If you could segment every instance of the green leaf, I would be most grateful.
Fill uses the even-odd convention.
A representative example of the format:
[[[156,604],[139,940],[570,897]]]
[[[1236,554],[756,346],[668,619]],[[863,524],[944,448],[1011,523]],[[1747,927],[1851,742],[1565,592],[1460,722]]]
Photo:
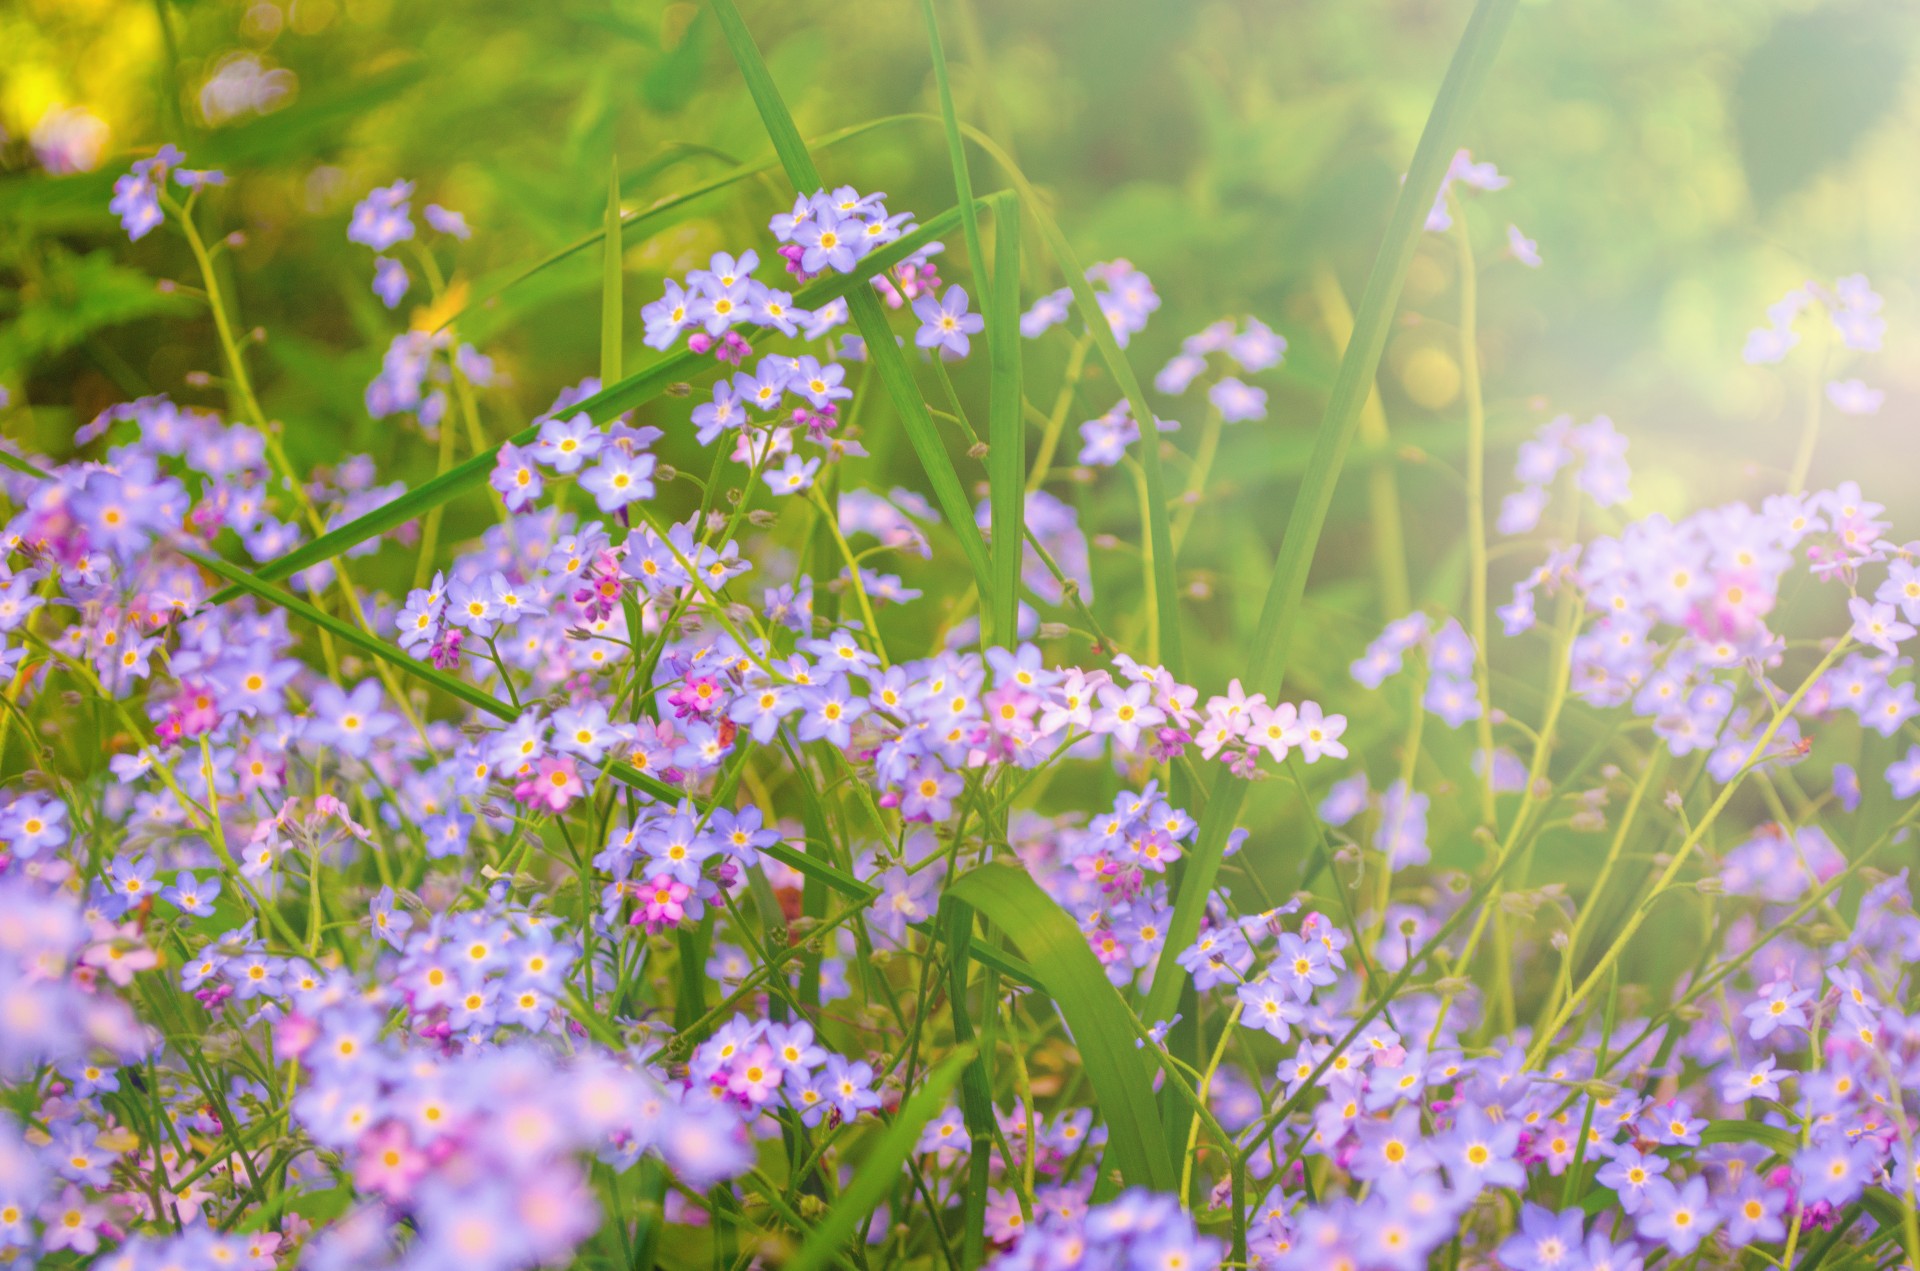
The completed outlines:
[[[1720,1144],[1749,1142],[1759,1144],[1783,1158],[1790,1158],[1801,1148],[1798,1136],[1785,1128],[1757,1121],[1735,1120],[1711,1121],[1700,1133],[1701,1144]]]
[[[793,1257],[784,1262],[787,1271],[813,1271],[836,1261],[843,1246],[860,1234],[871,1215],[897,1183],[925,1125],[941,1111],[964,1066],[972,1057],[972,1048],[962,1046],[951,1053],[924,1078],[857,1169],[851,1181]],[[976,1143],[975,1150],[984,1154],[987,1145]]]
[[[866,344],[871,367],[895,405],[945,518],[959,539],[983,596],[990,592],[989,567],[984,540],[974,522],[972,509],[944,444],[890,328],[882,306],[870,288],[862,287],[848,297],[851,314]],[[823,186],[819,172],[733,0],[709,0],[782,165],[796,191],[809,194]]]
[[[603,256],[600,381],[604,386],[618,383],[622,377],[623,321],[623,270],[620,192],[617,156],[610,166],[608,198],[603,223]]]
[[[1026,451],[1025,423],[1022,412],[1022,340],[1019,329],[1020,229],[1017,207],[1003,209],[997,217],[992,289],[985,315],[990,371],[988,472],[993,575],[989,601],[995,639],[1011,648],[1017,641],[1017,605],[1024,550]]]
[[[990,863],[974,869],[950,884],[946,893],[978,910],[1021,949],[1044,991],[1054,1000],[1072,1035],[1098,1107],[1108,1127],[1108,1154],[1128,1184],[1173,1192],[1179,1183],[1164,1137],[1147,1062],[1136,1045],[1136,1034],[1130,1009],[1109,980],[1077,924],[1022,870],[1004,863]]]
[[[1465,115],[1480,92],[1518,0],[1479,0],[1453,57],[1418,144],[1371,273],[1287,525],[1248,658],[1246,680],[1277,696],[1282,686],[1307,579],[1344,459],[1353,439],[1389,333],[1391,319],[1429,211],[1457,146]],[[1146,1018],[1157,1019],[1169,1015],[1185,975],[1175,961],[1197,936],[1203,908],[1216,883],[1226,841],[1242,806],[1249,783],[1225,773],[1214,781],[1182,879],[1148,1000]]]
[[[18,314],[0,329],[0,372],[28,366],[81,344],[97,332],[153,315],[187,313],[198,306],[184,295],[161,292],[147,274],[118,264],[107,250],[78,255],[54,244],[46,245],[38,274],[13,294]]]

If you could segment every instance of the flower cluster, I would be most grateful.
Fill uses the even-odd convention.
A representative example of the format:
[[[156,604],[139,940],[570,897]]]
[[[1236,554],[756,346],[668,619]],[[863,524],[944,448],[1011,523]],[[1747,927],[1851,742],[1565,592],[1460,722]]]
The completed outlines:
[[[757,251],[718,252],[643,309],[647,341],[684,380],[655,397],[585,379],[495,434],[494,364],[447,322],[394,335],[365,400],[369,417],[412,416],[432,439],[440,481],[410,498],[360,454],[300,472],[255,404],[244,347],[226,341],[239,415],[150,396],[111,407],[75,433],[76,457],[7,463],[0,587],[1,756],[13,777],[0,802],[0,1264],[506,1271],[601,1260],[775,1265],[793,1251],[897,1263],[1063,1268],[1621,1271],[1653,1265],[1910,1259],[1920,1038],[1909,1012],[1920,932],[1906,875],[1871,868],[1920,814],[1920,709],[1909,651],[1920,623],[1920,551],[1853,482],[1767,492],[1681,517],[1628,517],[1627,437],[1608,419],[1554,418],[1520,448],[1498,554],[1469,543],[1467,605],[1396,614],[1339,676],[1301,681],[1347,715],[1243,676],[1182,674],[1165,631],[1091,608],[1110,473],[1050,469],[1094,346],[1141,335],[1160,298],[1124,259],[1093,267],[1094,329],[1075,333],[1028,491],[1013,602],[953,584],[953,536],[920,492],[870,476],[853,416],[872,369],[961,395],[942,363],[974,356],[986,322],[878,194],[806,193],[769,225],[789,277],[838,297],[809,312],[757,273]],[[1154,382],[1169,396],[1205,383],[1210,409],[1185,467],[1195,516],[1223,425],[1285,411],[1246,379],[1279,365],[1287,340],[1250,316],[1190,335]],[[168,146],[120,179],[112,207],[135,239],[170,221],[199,246],[198,175]],[[414,184],[400,179],[365,196],[350,219],[389,308],[409,293]],[[1863,279],[1790,296],[1748,348],[1774,359],[1816,302],[1848,349],[1877,348],[1884,322]],[[1143,430],[1125,403],[1080,426],[1082,466],[1118,466]],[[1447,187],[1500,188],[1506,178],[1461,152],[1428,225],[1472,237]],[[978,504],[955,467],[934,480],[943,508],[992,529],[996,484]],[[1073,309],[1072,288],[1045,294],[1019,320],[1039,340]],[[711,449],[698,484],[661,458]],[[457,243],[465,220],[430,204],[426,223]],[[1685,959],[1642,958],[1652,921]],[[853,296],[873,344],[842,338]],[[478,522],[441,513],[465,489]]]
[[[1217,354],[1247,375],[1279,365],[1288,343],[1258,319],[1247,317],[1237,328],[1233,320],[1223,319],[1182,341],[1181,351],[1163,367],[1153,380],[1158,391],[1172,395],[1183,394],[1207,369],[1208,359]],[[1208,400],[1228,423],[1266,418],[1267,394],[1230,374],[1215,379],[1208,387]]]
[[[411,217],[412,181],[400,181],[372,190],[354,207],[347,233],[349,241],[370,247],[376,254],[373,291],[389,309],[396,308],[412,286],[412,278],[402,261],[387,253],[400,244],[415,239],[416,228]],[[431,203],[424,208],[424,216],[431,229],[458,240],[467,240],[472,233],[462,214]]]

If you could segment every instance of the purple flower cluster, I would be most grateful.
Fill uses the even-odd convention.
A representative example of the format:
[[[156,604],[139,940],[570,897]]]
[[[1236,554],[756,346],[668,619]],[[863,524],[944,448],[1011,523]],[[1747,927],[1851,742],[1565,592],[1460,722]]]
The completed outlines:
[[[411,288],[412,278],[402,261],[388,254],[396,245],[415,239],[416,230],[410,211],[414,188],[411,181],[399,181],[387,186],[373,189],[354,206],[347,233],[349,241],[367,246],[376,253],[373,291],[390,310],[396,307]],[[431,229],[464,241],[472,234],[462,214],[429,203],[423,212]]]
[[[1155,377],[1155,388],[1172,396],[1184,393],[1207,369],[1208,358],[1219,353],[1243,373],[1252,374],[1279,365],[1288,342],[1256,318],[1247,317],[1237,329],[1233,319],[1221,319],[1182,341],[1181,352],[1168,362]],[[1230,374],[1215,379],[1208,387],[1208,399],[1226,423],[1266,418],[1267,393]]]
[[[366,455],[301,474],[264,428],[155,396],[109,408],[75,435],[84,457],[0,471],[7,509],[0,585],[1,754],[15,773],[0,803],[0,1265],[513,1271],[651,1250],[659,1264],[778,1262],[880,1170],[887,1193],[849,1228],[891,1263],[953,1262],[956,1232],[993,1268],[1598,1271],[1826,1257],[1879,1266],[1909,1254],[1920,1021],[1911,1010],[1920,932],[1906,873],[1869,869],[1920,813],[1920,707],[1908,651],[1920,625],[1920,551],[1854,483],[1628,520],[1627,438],[1607,419],[1554,418],[1523,446],[1499,522],[1510,601],[1489,614],[1485,550],[1467,611],[1428,606],[1393,619],[1350,665],[1349,717],[1235,678],[1214,693],[1090,630],[1098,504],[1027,491],[1016,630],[983,642],[978,601],[944,579],[950,545],[920,493],[860,484],[858,352],[817,346],[847,320],[844,301],[802,314],[748,251],[716,254],[643,310],[650,347],[691,349],[712,386],[614,415],[597,380],[571,385],[512,442],[488,452],[474,402],[494,367],[450,327],[395,336],[365,400],[371,417],[412,414],[452,468],[466,412],[492,521],[443,544],[438,512],[388,536],[427,543],[401,599],[355,583],[373,535],[289,576],[297,601],[211,557],[264,563],[395,503]],[[1251,377],[1279,364],[1287,341],[1245,317],[1189,336],[1155,381],[1169,395],[1207,381],[1206,439],[1270,409]],[[846,187],[801,197],[769,226],[791,277],[854,272],[913,222]],[[921,349],[965,357],[984,324],[926,247],[872,278]],[[1814,304],[1849,350],[1877,348],[1885,322],[1864,279],[1794,293],[1748,350],[1785,352]],[[1032,929],[998,920],[956,958],[952,883],[981,866],[1037,883]],[[390,251],[415,237],[410,181],[363,198],[347,235],[378,253],[375,288],[395,307],[411,283]],[[113,207],[136,239],[173,212],[164,184],[205,185],[169,147],[120,180]],[[1124,346],[1160,304],[1146,275],[1118,260],[1088,271],[1105,322]],[[1124,404],[1081,426],[1081,465],[1116,466],[1142,431]],[[963,1006],[981,1043],[963,1096],[915,1098],[961,1033]],[[654,451],[673,432],[715,452],[696,505]],[[1164,1191],[1111,1182],[1167,1142],[1153,1113],[1181,1116]],[[1099,1046],[1155,1075],[1128,1117]],[[1232,826],[1252,782],[1284,797],[1287,819]],[[1461,151],[1447,183],[1494,190],[1506,179]],[[1028,337],[1067,318],[1070,290],[1024,314]],[[1652,921],[1686,958],[1642,960]],[[1865,406],[1873,390],[1836,381],[1835,408]],[[1540,700],[1513,687],[1547,649]],[[464,239],[460,216],[429,205],[427,224]],[[1094,966],[1064,1006],[1055,977]]]

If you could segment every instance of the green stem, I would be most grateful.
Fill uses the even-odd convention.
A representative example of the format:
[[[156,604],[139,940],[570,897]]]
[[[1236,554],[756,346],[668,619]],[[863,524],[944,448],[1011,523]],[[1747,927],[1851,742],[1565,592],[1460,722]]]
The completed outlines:
[[[1616,939],[1565,1004],[1536,1039],[1526,1061],[1525,1069],[1535,1068],[1559,1032],[1565,1026],[1598,979],[1624,951],[1654,905],[1672,883],[1692,851],[1749,775],[1786,719],[1818,681],[1852,645],[1851,637],[1839,639],[1787,701],[1781,705],[1751,748],[1741,769],[1724,785],[1715,800],[1679,846],[1655,887],[1635,910]]]
[[[1812,353],[1805,423],[1787,485],[1788,493],[1804,492],[1819,438],[1823,412],[1823,394],[1829,323],[1822,313],[1817,319]]]
[[[1469,629],[1475,645],[1475,678],[1480,710],[1476,723],[1477,743],[1484,766],[1481,783],[1481,822],[1490,827],[1497,824],[1494,789],[1495,773],[1492,708],[1488,648],[1488,558],[1485,481],[1486,419],[1477,343],[1477,269],[1464,213],[1457,199],[1449,192],[1458,258],[1460,306],[1460,351],[1467,418],[1466,490],[1467,531],[1470,562]]]

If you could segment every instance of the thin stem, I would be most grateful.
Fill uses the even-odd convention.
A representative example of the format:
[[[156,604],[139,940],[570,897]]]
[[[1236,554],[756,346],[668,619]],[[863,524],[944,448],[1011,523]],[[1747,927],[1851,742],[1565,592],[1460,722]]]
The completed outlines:
[[[1492,709],[1488,655],[1488,557],[1485,509],[1486,418],[1477,345],[1477,269],[1463,210],[1456,199],[1449,193],[1458,256],[1460,305],[1460,351],[1467,418],[1467,529],[1470,563],[1469,624],[1475,647],[1475,679],[1481,710],[1476,725],[1478,748],[1482,755],[1481,821],[1492,828],[1497,822],[1494,789],[1495,774]]]
[[[1029,494],[1040,489],[1049,475],[1051,465],[1075,391],[1083,376],[1087,359],[1093,344],[1093,335],[1089,330],[1079,338],[1070,351],[1061,386],[1056,395],[1054,405],[1047,417],[1040,444],[1030,471],[1026,489]]]
[[[1759,761],[1778,730],[1813,686],[1852,644],[1850,636],[1837,641],[1793,694],[1776,712],[1751,748],[1740,770],[1728,782],[1676,851],[1655,887],[1632,914],[1615,941],[1546,1028],[1541,1031],[1527,1057],[1525,1069],[1534,1069],[1600,976],[1620,957],[1656,902],[1664,894],[1695,847]]]
[[[1413,608],[1396,470],[1390,458],[1368,465],[1369,520],[1376,573],[1379,580],[1382,609],[1387,618],[1401,617]],[[1355,323],[1346,295],[1333,271],[1324,266],[1315,272],[1314,291],[1338,354],[1344,356]],[[1370,387],[1359,417],[1359,436],[1363,446],[1385,452],[1391,440],[1381,397],[1376,383]]]
[[[1819,438],[1823,412],[1824,375],[1827,353],[1829,323],[1823,314],[1818,317],[1813,338],[1805,423],[1787,485],[1788,493],[1799,493],[1804,491]]]

